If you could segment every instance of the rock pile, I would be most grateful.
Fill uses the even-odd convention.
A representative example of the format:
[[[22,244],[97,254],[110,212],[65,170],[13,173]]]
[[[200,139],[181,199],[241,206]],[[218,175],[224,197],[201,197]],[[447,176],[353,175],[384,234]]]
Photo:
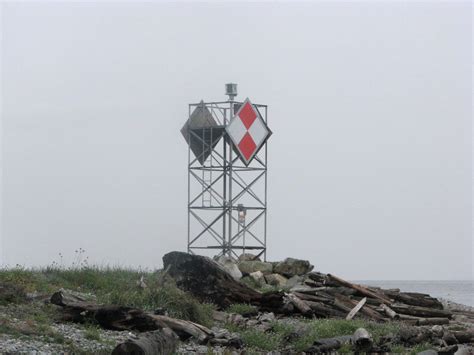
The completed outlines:
[[[287,258],[280,262],[267,262],[263,261],[258,257],[249,253],[241,255],[237,261],[227,256],[221,256],[215,259],[234,279],[251,280],[261,287],[265,284],[282,288],[287,287],[293,287],[303,282],[303,276],[312,271],[314,267],[308,261],[294,258]]]

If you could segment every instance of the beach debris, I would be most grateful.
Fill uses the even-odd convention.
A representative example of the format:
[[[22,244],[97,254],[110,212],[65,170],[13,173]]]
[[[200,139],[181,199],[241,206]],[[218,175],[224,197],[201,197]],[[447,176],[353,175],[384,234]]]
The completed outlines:
[[[306,317],[351,319],[356,318],[372,319],[379,322],[398,320],[412,325],[427,326],[448,324],[453,315],[451,311],[443,308],[441,301],[426,294],[413,292],[402,292],[397,289],[384,289],[357,284],[343,279],[335,275],[312,271],[313,267],[308,261],[288,258],[282,262],[274,263],[251,260],[244,260],[237,264],[241,272],[261,285],[262,277],[269,284],[281,289],[267,293],[262,293],[236,280],[224,269],[207,257],[178,252],[170,252],[163,257],[164,264],[171,276],[175,278],[177,286],[204,301],[211,301],[223,310],[233,303],[244,303],[252,305],[262,312],[268,311],[283,315],[300,314]],[[286,276],[291,276],[291,284]]]
[[[359,328],[353,333],[351,341],[354,346],[355,350],[359,351],[363,351],[367,352],[371,349],[373,344],[373,340],[371,335],[366,329],[362,328]]]
[[[151,355],[155,354],[159,355],[163,354],[164,355],[174,353],[178,344],[178,338],[171,329],[165,328],[161,330],[141,333],[138,337],[128,339],[124,342],[117,345],[112,351],[112,355],[119,355],[134,354]]]
[[[351,320],[357,313],[365,304],[367,300],[367,299],[365,296],[349,313],[346,317],[346,320]]]
[[[352,335],[345,335],[341,336],[329,338],[324,338],[316,340],[312,345],[312,346],[305,350],[304,353],[308,354],[331,353],[335,352],[345,344],[351,343]]]
[[[215,344],[232,347],[242,347],[242,342],[238,336],[225,330],[216,328],[210,329],[197,323],[186,320],[178,319],[162,315],[158,315],[135,308],[111,305],[102,305],[92,301],[88,301],[64,290],[60,290],[51,296],[51,303],[62,307],[64,320],[82,323],[87,322],[97,324],[105,329],[124,331],[125,330],[139,332],[140,336],[132,341],[121,344],[114,350],[118,355],[129,349],[142,349],[144,354],[165,354],[174,353],[170,349],[174,346],[176,337],[183,341],[191,338],[200,344]],[[157,349],[163,352],[152,352]]]

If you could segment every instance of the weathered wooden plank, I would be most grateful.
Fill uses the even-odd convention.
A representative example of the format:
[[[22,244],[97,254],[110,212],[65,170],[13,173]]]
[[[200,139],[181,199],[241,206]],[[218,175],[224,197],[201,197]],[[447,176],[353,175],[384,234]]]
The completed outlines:
[[[365,304],[367,300],[368,299],[364,297],[361,301],[359,301],[355,307],[350,311],[346,317],[346,320],[351,320],[357,313]]]

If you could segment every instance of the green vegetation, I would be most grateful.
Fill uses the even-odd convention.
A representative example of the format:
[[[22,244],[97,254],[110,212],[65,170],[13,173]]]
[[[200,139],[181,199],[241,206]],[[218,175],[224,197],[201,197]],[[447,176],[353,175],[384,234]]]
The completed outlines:
[[[258,331],[251,329],[246,329],[248,330],[243,330],[240,334],[245,345],[251,349],[269,351],[279,349],[282,342],[281,334],[274,332],[264,332]]]
[[[367,329],[373,336],[376,343],[382,336],[396,333],[401,324],[395,322],[382,324],[368,321],[356,320],[349,321],[338,319],[319,319],[317,320],[305,320],[301,321],[296,324],[289,324],[283,321],[276,321],[271,325],[271,330],[266,332],[257,329],[243,328],[230,324],[226,326],[229,331],[241,333],[245,346],[255,350],[265,351],[279,349],[286,349],[290,348],[294,351],[304,351],[313,344],[315,340],[320,339],[352,334],[360,327]],[[345,353],[350,352],[350,346],[343,346],[338,352]]]
[[[39,297],[47,297],[62,288],[80,292],[101,303],[134,307],[149,311],[162,310],[166,311],[173,317],[190,320],[209,327],[213,322],[212,315],[215,308],[212,304],[201,303],[191,295],[177,288],[174,281],[160,271],[137,270],[115,267],[105,267],[89,266],[85,261],[78,261],[70,268],[60,267],[57,263],[43,269],[27,269],[19,266],[11,269],[0,269],[0,334],[5,333],[20,339],[39,336],[51,343],[62,344],[72,353],[88,353],[75,347],[71,340],[55,331],[54,322],[60,318],[61,314],[57,307],[41,302],[27,302],[27,293],[34,293]],[[231,324],[224,325],[229,330],[240,334],[249,354],[275,350],[294,352],[304,351],[318,339],[353,334],[355,330],[361,327],[367,329],[372,335],[376,343],[384,336],[398,333],[403,324],[395,322],[382,323],[360,320],[323,319],[311,320],[299,319],[292,321],[280,320],[274,321],[266,331],[253,327],[241,327]],[[85,338],[102,343],[105,347],[110,349],[114,346],[95,324],[85,324],[81,326]],[[225,309],[229,313],[234,313],[248,316],[257,312],[256,308],[249,304],[234,304]],[[416,353],[432,347],[428,342],[411,348],[406,348],[395,343],[391,349],[392,353]],[[263,292],[277,289],[271,286],[259,286],[251,277],[243,280],[251,287]],[[351,345],[345,345],[337,352],[342,353],[351,353]],[[452,329],[463,328],[454,325]],[[103,350],[104,355],[109,350]]]
[[[243,315],[256,314],[257,312],[257,308],[249,304],[231,304],[226,310],[226,312],[230,313],[234,313]]]
[[[19,339],[39,338],[43,341],[51,343],[61,344],[67,352],[78,354],[86,354],[91,352],[76,347],[70,339],[66,338],[54,329],[53,323],[61,318],[61,311],[53,305],[40,302],[29,302],[26,293],[31,293],[40,299],[48,297],[61,288],[79,292],[83,295],[102,304],[113,304],[134,307],[150,311],[160,309],[167,312],[173,317],[190,320],[210,327],[213,323],[212,314],[215,307],[209,304],[201,303],[189,294],[178,289],[173,280],[169,279],[159,271],[135,270],[124,268],[90,266],[83,262],[68,268],[60,267],[57,263],[43,269],[29,269],[18,266],[10,269],[0,269],[0,329],[0,334],[7,334]],[[81,327],[85,338],[103,344],[104,348],[96,353],[108,354],[115,345],[113,341],[102,336],[102,331],[97,325],[84,323]],[[137,282],[143,277],[144,285]]]
[[[418,344],[413,347],[414,348],[408,349],[408,353],[413,354],[413,355],[418,354],[418,353],[429,349],[433,349],[433,345],[432,345],[429,343],[421,343],[423,344]],[[407,349],[405,349],[405,352],[407,352]]]
[[[0,283],[0,306],[9,304],[14,303],[20,303],[26,301],[26,294],[24,288],[11,282]]]
[[[28,305],[24,305],[18,305],[13,309],[11,311],[11,316],[0,318],[0,333],[9,334],[17,338],[20,338],[32,336],[39,336],[46,337],[49,342],[63,344],[67,342],[63,335],[56,332],[51,326],[55,318],[49,319],[47,318],[50,311],[48,306],[38,306]],[[11,320],[15,318],[15,322]]]
[[[23,292],[35,292],[50,294],[61,288],[92,294],[96,296],[99,303],[129,306],[151,311],[161,308],[167,311],[171,316],[196,322],[208,326],[212,325],[212,312],[214,308],[211,304],[203,304],[190,295],[178,289],[171,280],[165,280],[162,274],[158,271],[154,272],[121,268],[86,266],[79,268],[62,268],[55,266],[51,266],[45,269],[27,269],[20,267],[0,270],[0,285],[12,285]],[[0,304],[7,304],[24,302],[24,297],[12,297],[11,287],[0,287]],[[147,287],[143,289],[138,286],[137,282],[143,276]]]
[[[102,341],[100,335],[100,331],[98,327],[90,324],[91,325],[87,325],[84,330],[84,335],[86,339],[93,340],[100,342]]]
[[[300,351],[306,349],[316,340],[322,338],[327,338],[352,334],[359,328],[366,328],[372,335],[376,343],[383,335],[394,334],[399,330],[400,324],[396,322],[379,323],[361,320],[351,320],[351,321],[340,319],[321,319],[307,322],[306,332],[296,341],[294,345],[296,349]]]

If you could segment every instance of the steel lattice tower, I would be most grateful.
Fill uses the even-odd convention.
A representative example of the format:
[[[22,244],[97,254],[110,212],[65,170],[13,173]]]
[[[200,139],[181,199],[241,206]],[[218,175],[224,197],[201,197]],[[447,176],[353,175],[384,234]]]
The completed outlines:
[[[188,214],[187,249],[189,253],[207,253],[213,255],[226,255],[235,258],[246,251],[250,251],[266,259],[267,209],[267,139],[272,133],[267,125],[267,105],[253,104],[247,99],[243,102],[235,101],[236,92],[236,84],[226,84],[226,92],[230,100],[218,102],[202,102],[189,104],[189,117],[181,131],[188,144]]]

